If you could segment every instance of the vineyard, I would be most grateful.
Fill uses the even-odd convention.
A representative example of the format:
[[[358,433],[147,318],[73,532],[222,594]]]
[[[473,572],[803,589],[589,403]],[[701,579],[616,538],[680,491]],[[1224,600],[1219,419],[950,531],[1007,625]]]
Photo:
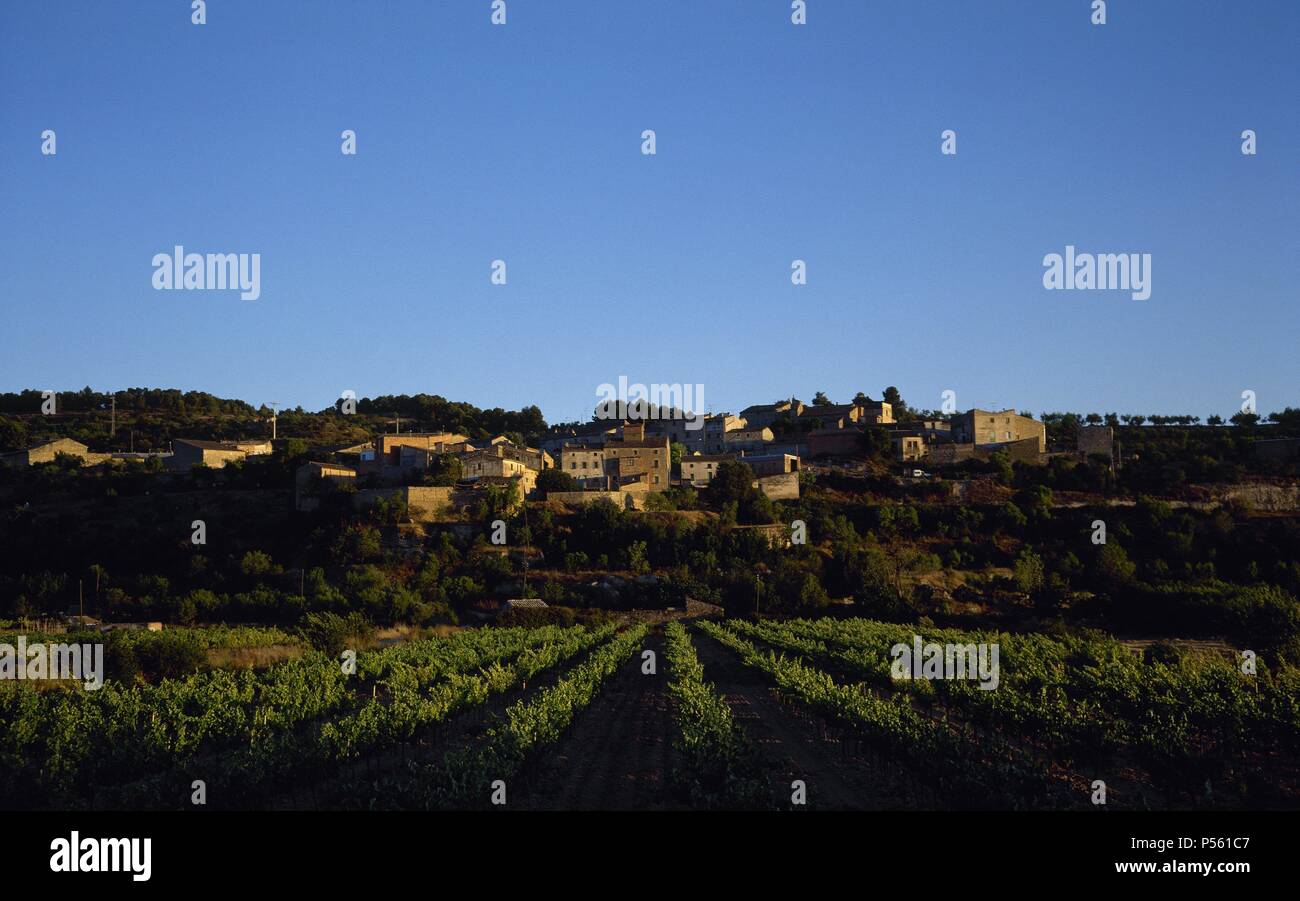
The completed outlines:
[[[484,628],[356,654],[352,665],[318,652],[256,670],[212,670],[152,683],[109,680],[101,690],[7,682],[0,686],[0,808],[107,809],[903,809],[1294,808],[1300,805],[1300,671],[1259,663],[1249,674],[1227,655],[1191,654],[1169,661],[1147,659],[1113,640],[949,631],[862,620],[729,620],[632,626]],[[990,691],[971,678],[898,678],[890,649],[920,640],[958,646],[997,645],[999,680]]]

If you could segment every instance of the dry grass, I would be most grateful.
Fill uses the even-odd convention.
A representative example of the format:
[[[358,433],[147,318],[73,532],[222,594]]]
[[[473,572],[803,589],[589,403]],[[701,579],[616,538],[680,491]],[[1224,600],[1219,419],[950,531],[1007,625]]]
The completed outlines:
[[[210,648],[207,653],[208,664],[213,668],[222,669],[252,669],[266,667],[301,657],[306,651],[306,647],[299,645],[272,645],[268,646],[240,648]]]

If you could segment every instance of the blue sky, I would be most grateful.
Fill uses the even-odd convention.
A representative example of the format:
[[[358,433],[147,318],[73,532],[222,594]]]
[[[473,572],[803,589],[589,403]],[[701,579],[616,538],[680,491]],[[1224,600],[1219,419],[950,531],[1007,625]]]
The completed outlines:
[[[508,25],[489,24],[490,0],[403,2],[209,0],[208,25],[191,26],[188,0],[5,0],[0,5],[0,261],[5,277],[0,389],[172,387],[320,409],[350,388],[360,396],[423,391],[487,406],[539,405],[550,421],[588,417],[601,382],[701,383],[713,411],[824,390],[836,401],[896,384],[914,407],[937,407],[946,388],[963,408],[1231,414],[1250,388],[1264,411],[1300,405],[1300,123],[1300,3],[1110,0],[1106,26],[1090,25],[1088,0],[906,2],[810,0],[807,26],[790,25],[788,0],[508,1]],[[260,252],[263,295],[253,302],[229,292],[153,291],[151,258],[179,243],[194,252]],[[1070,244],[1084,251],[1152,254],[1152,298],[1140,303],[1124,292],[1044,291],[1042,257]],[[489,284],[491,260],[507,261],[508,285]],[[1242,129],[1258,132],[1259,155],[1241,155]],[[958,155],[940,155],[940,132],[957,131]],[[57,131],[58,156],[41,156],[40,133]],[[808,285],[790,284],[791,260],[807,261]],[[357,156],[339,153],[344,128],[358,132]],[[640,154],[642,130],[657,131],[657,155]]]

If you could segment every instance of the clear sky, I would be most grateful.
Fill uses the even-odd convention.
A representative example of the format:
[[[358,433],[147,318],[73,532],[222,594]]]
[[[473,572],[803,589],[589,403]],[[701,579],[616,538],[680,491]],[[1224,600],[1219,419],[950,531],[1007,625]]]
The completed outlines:
[[[360,396],[424,391],[485,406],[539,405],[550,421],[589,417],[601,382],[700,383],[714,412],[824,390],[836,401],[896,384],[911,405],[936,409],[946,388],[962,407],[1231,415],[1246,388],[1257,392],[1261,413],[1300,403],[1300,3],[1292,1],[1110,0],[1106,26],[1090,25],[1090,0],[808,0],[808,25],[791,25],[789,0],[507,0],[508,25],[490,24],[490,0],[208,0],[208,25],[191,25],[189,0],[0,0],[0,265],[4,266],[0,389],[172,387],[319,410],[350,388]],[[151,259],[180,243],[189,251],[261,253],[261,298],[244,302],[235,292],[153,291]],[[1082,251],[1151,253],[1152,295],[1043,289],[1043,257],[1070,244]],[[508,284],[489,284],[491,260],[506,260]],[[807,261],[808,285],[790,284],[793,259]],[[340,153],[342,130],[357,131],[358,155]],[[957,132],[957,156],[940,154],[942,130]],[[42,130],[56,130],[57,156],[41,155]],[[1241,154],[1242,130],[1258,133],[1258,155]],[[641,155],[642,130],[657,131],[657,155]]]

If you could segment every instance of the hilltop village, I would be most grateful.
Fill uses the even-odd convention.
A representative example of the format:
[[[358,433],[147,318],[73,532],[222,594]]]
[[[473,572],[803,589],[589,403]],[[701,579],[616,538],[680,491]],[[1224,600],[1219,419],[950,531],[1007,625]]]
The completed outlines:
[[[753,475],[753,486],[772,500],[798,500],[803,462],[856,458],[883,442],[897,463],[938,466],[988,459],[999,450],[1016,462],[1041,463],[1049,459],[1045,424],[1013,410],[972,409],[948,419],[895,419],[892,404],[863,397],[853,403],[807,405],[795,399],[697,418],[678,410],[622,409],[616,422],[600,407],[590,424],[549,429],[533,448],[501,434],[480,440],[461,433],[394,430],[357,445],[318,448],[294,473],[294,501],[297,511],[318,510],[322,494],[347,487],[358,510],[397,500],[413,521],[435,522],[454,519],[473,510],[484,492],[504,492],[515,502],[543,497],[569,505],[607,499],[626,509],[643,510],[650,494],[684,486],[703,490],[726,463],[743,463]],[[87,466],[154,461],[166,471],[189,474],[195,467],[215,470],[270,454],[283,439],[255,438],[220,440],[174,438],[168,452],[97,452],[69,437],[0,455],[0,463],[21,466],[53,461],[60,456]],[[1110,458],[1114,450],[1111,426],[1079,426],[1074,452]]]
[[[0,447],[0,498],[0,539],[15,564],[0,576],[0,619],[86,612],[109,621],[297,623],[305,616],[358,614],[379,625],[464,623],[543,607],[559,620],[706,604],[736,612],[810,613],[840,607],[878,618],[1006,627],[1057,619],[1079,626],[1249,635],[1254,642],[1289,642],[1300,630],[1294,595],[1300,588],[1300,411],[1218,417],[1065,414],[977,408],[945,415],[908,407],[891,387],[880,401],[861,393],[847,404],[786,399],[706,416],[648,406],[598,406],[588,422],[547,425],[537,408],[484,410],[428,395],[361,398],[354,412],[256,409],[244,402],[160,389],[60,395],[58,414],[42,415],[40,391],[0,396]]]

